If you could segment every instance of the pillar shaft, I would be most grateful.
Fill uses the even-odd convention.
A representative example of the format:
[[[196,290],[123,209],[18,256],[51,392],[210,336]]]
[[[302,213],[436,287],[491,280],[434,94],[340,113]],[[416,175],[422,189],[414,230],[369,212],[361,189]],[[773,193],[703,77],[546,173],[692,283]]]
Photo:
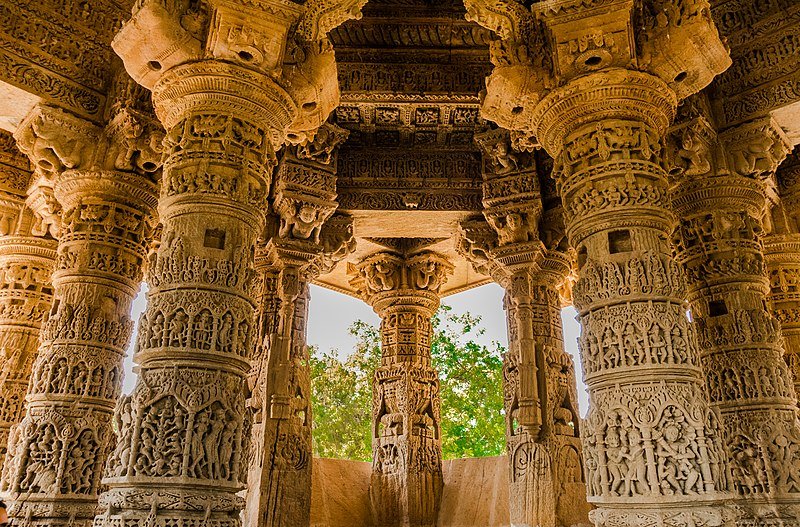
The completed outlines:
[[[669,210],[666,174],[662,168],[659,141],[674,112],[675,98],[662,81],[642,73],[618,70],[573,80],[571,84],[548,95],[540,105],[538,136],[557,161],[556,176],[564,204],[567,232],[578,253],[579,278],[572,292],[582,327],[580,345],[584,375],[592,403],[582,431],[590,501],[599,507],[591,516],[597,524],[639,525],[642,516],[674,525],[693,525],[698,517],[722,522],[722,513],[709,505],[728,484],[714,475],[722,472],[721,443],[715,416],[705,399],[695,337],[684,312],[685,282],[667,241],[674,220]]]
[[[393,526],[436,526],[443,485],[438,373],[431,366],[431,319],[439,304],[438,291],[453,267],[439,255],[428,251],[406,257],[391,253],[378,253],[361,262],[354,283],[365,300],[370,303],[381,318],[382,359],[373,379],[373,412],[372,419],[373,467],[370,485],[370,497],[375,525]]]
[[[261,414],[253,426],[253,448],[256,456],[249,468],[246,514],[248,525],[279,526],[307,526],[310,520],[312,449],[311,383],[306,342],[306,328],[309,298],[308,283],[299,276],[296,269],[290,268],[284,271],[264,270],[267,286],[273,288],[262,297],[267,302],[260,315],[266,350],[264,361]]]
[[[328,272],[353,249],[352,220],[343,215],[331,216],[335,210],[335,146],[348,135],[343,129],[326,124],[318,132],[313,140],[285,150],[276,177],[273,207],[278,213],[266,230],[264,244],[257,248],[256,269],[260,276],[261,289],[258,310],[258,341],[253,359],[251,408],[255,411],[252,434],[254,457],[250,463],[245,517],[247,525],[275,527],[292,526],[303,527],[309,525],[311,512],[312,426],[310,367],[306,336],[309,297],[308,284],[322,274]]]
[[[578,524],[588,520],[578,426],[575,378],[571,358],[564,352],[560,317],[561,303],[557,289],[565,283],[572,269],[571,260],[566,254],[562,212],[556,196],[541,197],[540,177],[550,178],[545,162],[538,166],[533,152],[513,150],[508,132],[499,129],[475,137],[484,154],[483,217],[465,220],[460,225],[459,250],[478,272],[489,275],[505,289],[504,305],[508,327],[509,349],[503,356],[503,386],[509,471],[510,520],[513,525],[534,525],[544,527]],[[549,206],[542,212],[545,200]]]
[[[564,352],[561,322],[561,301],[555,285],[564,281],[564,274],[558,272],[548,273],[540,270],[534,274],[516,272],[504,298],[509,334],[509,350],[504,356],[504,390],[507,448],[509,457],[511,506],[510,511],[512,524],[548,526],[570,525],[585,520],[588,509],[586,505],[574,369],[570,357]],[[522,425],[520,400],[524,397],[524,383],[532,384],[533,375],[536,379],[538,406],[541,412],[541,425],[538,430]],[[555,264],[559,271],[569,270],[568,261],[554,254],[544,263]]]
[[[97,518],[96,525],[119,526],[151,524],[237,526],[244,501],[237,495],[246,485],[250,458],[245,446],[251,442],[246,425],[246,387],[255,340],[256,293],[253,288],[255,242],[262,229],[276,153],[288,140],[295,144],[311,139],[339,101],[335,57],[326,33],[341,23],[358,16],[363,0],[347,0],[303,5],[272,0],[249,3],[219,1],[198,8],[186,4],[167,9],[158,0],[142,0],[112,43],[134,80],[152,90],[157,113],[168,134],[159,211],[162,217],[163,239],[150,274],[151,287],[136,358],[141,372],[134,395],[120,406],[121,433],[116,456],[119,461],[107,479],[110,490],[102,501],[106,512]],[[320,235],[317,219],[287,201],[287,208],[271,203],[284,221],[279,234]],[[290,331],[280,336],[291,340]]]
[[[731,171],[718,166],[710,167],[708,173],[679,180],[674,192],[673,203],[681,219],[676,235],[678,256],[688,272],[688,297],[698,332],[701,356],[711,403],[722,415],[725,433],[725,443],[732,472],[732,484],[742,499],[746,518],[758,517],[757,504],[764,500],[769,502],[785,494],[800,491],[794,480],[793,453],[800,444],[800,426],[796,413],[796,397],[783,355],[780,325],[767,309],[770,287],[764,255],[762,219],[766,211],[767,172],[764,158],[746,170],[737,163],[735,152],[741,149],[746,141],[763,138],[770,143],[783,141],[770,129],[761,129],[754,138],[755,122],[725,133],[720,139],[730,156]],[[763,525],[782,525],[787,516],[780,512],[775,518],[762,518]],[[779,161],[774,160],[773,172]]]
[[[103,131],[54,107],[38,106],[21,125],[15,137],[23,150],[30,156],[42,181],[30,194],[35,197],[43,191],[49,204],[36,214],[59,214],[60,219],[43,221],[60,231],[53,282],[53,305],[41,331],[40,344],[27,395],[25,417],[13,433],[2,486],[13,502],[11,515],[35,526],[90,525],[96,510],[102,470],[113,441],[111,421],[121,386],[123,359],[134,325],[130,317],[131,304],[138,291],[155,213],[156,187],[150,176],[136,164],[145,150],[132,149],[136,154],[123,160],[113,155],[119,130],[110,125]],[[149,123],[136,119],[145,137],[150,135]],[[119,112],[125,112],[129,101],[120,101]]]
[[[779,167],[778,174],[779,203],[773,208],[771,233],[765,240],[765,257],[770,279],[770,304],[772,313],[781,325],[784,348],[784,358],[787,364],[790,376],[795,388],[795,395],[800,394],[800,221],[800,191],[800,151],[796,148]]]
[[[147,311],[143,315],[134,359],[140,368],[134,393],[121,401],[117,414],[120,427],[117,447],[105,481],[110,490],[101,499],[106,512],[97,518],[96,525],[139,525],[143,522],[183,524],[207,520],[221,527],[238,525],[242,501],[237,495],[246,482],[245,378],[249,370],[254,335],[253,248],[263,220],[264,203],[274,159],[270,136],[274,87],[265,77],[258,86],[254,75],[232,65],[211,61],[173,68],[154,89],[154,103],[167,132],[164,172],[158,206],[163,229],[160,247],[151,262]],[[226,95],[208,92],[212,85]]]
[[[794,386],[795,398],[800,391],[800,295],[800,245],[800,233],[795,232],[790,234],[773,234],[764,239],[764,255],[770,280],[770,291],[769,298],[770,311],[780,325],[780,329],[783,340],[783,356],[788,370],[783,372],[782,368],[776,371],[788,375],[784,380]]]
[[[31,176],[29,161],[16,147],[10,134],[2,134],[0,144],[4,150],[0,154],[0,198],[4,204],[0,222],[0,320],[0,400],[4,401],[0,408],[0,468],[4,461],[11,427],[21,421],[24,415],[24,401],[33,365],[38,349],[39,330],[52,302],[52,288],[51,279],[56,253],[56,241],[46,232],[37,231],[33,213],[25,206],[25,192]]]

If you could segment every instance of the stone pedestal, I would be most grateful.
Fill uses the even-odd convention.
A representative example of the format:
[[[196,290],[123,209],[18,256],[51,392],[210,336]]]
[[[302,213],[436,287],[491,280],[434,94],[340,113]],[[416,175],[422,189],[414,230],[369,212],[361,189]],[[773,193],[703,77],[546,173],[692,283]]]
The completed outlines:
[[[373,380],[373,411],[372,420],[373,466],[370,487],[370,495],[374,524],[388,526],[436,526],[443,485],[438,374],[431,366],[431,319],[439,304],[438,292],[452,268],[445,258],[426,250],[412,255],[393,253],[378,253],[362,261],[358,266],[354,283],[363,298],[372,305],[381,318],[382,360]]]

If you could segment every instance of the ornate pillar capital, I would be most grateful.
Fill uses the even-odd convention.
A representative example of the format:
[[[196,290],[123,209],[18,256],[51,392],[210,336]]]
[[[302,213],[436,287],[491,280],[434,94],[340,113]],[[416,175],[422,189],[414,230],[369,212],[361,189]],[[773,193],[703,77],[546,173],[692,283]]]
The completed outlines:
[[[657,90],[671,93],[666,99],[678,100],[699,91],[732,63],[728,52],[713,23],[708,2],[701,0],[692,1],[690,6],[677,7],[665,0],[649,0],[640,5],[630,0],[603,2],[602,6],[580,2],[538,2],[529,10],[515,2],[507,1],[466,0],[467,18],[496,33],[500,39],[491,46],[492,61],[495,67],[487,82],[487,93],[483,106],[483,115],[508,129],[533,131],[539,127],[537,106],[549,106],[555,102],[545,100],[549,91],[583,91],[588,94],[583,100],[593,99],[592,90],[586,91],[593,82],[603,82],[603,76],[596,73],[618,70],[641,71],[640,76],[660,79],[662,86]],[[542,142],[551,154],[556,155],[550,146]],[[570,81],[583,78],[577,85]]]
[[[351,283],[366,302],[370,304],[383,319],[397,306],[414,307],[420,309],[429,319],[439,306],[439,290],[453,270],[452,264],[443,256],[431,251],[425,251],[408,256],[390,252],[380,252],[367,257],[356,265]]]
[[[720,140],[727,154],[728,168],[731,173],[743,177],[765,180],[773,177],[777,169],[792,149],[792,145],[778,124],[770,117],[765,117],[747,122],[725,130],[720,133]]]
[[[254,124],[266,131],[273,149],[278,150],[286,140],[297,142],[311,136],[338,103],[339,93],[333,49],[327,39],[327,32],[349,19],[358,18],[365,0],[313,1],[302,5],[283,0],[266,0],[244,3],[228,0],[214,0],[185,7],[167,6],[156,0],[145,0],[136,5],[131,19],[123,25],[112,44],[131,76],[140,84],[154,91],[161,119],[168,130],[187,113],[218,113],[227,104],[229,111],[255,120]],[[214,111],[206,106],[212,101],[201,93],[216,93],[228,101]]]

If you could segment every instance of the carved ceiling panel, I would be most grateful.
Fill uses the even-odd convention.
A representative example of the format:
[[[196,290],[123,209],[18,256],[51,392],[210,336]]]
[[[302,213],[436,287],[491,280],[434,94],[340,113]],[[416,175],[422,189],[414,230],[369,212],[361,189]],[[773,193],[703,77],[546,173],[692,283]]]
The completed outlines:
[[[17,149],[16,143],[13,137],[10,133],[4,131],[0,131],[0,190],[9,192],[24,197],[30,183],[31,175],[31,168],[29,158]]]
[[[365,8],[363,19],[346,23],[330,33],[336,51],[342,100],[334,116],[336,123],[352,131],[347,144],[356,147],[378,147],[385,148],[408,147],[474,151],[473,135],[485,129],[486,125],[479,117],[479,94],[491,69],[488,50],[490,35],[488,31],[465,19],[465,9],[461,1],[425,2],[410,0],[369,2]]]
[[[473,142],[474,134],[486,128],[486,124],[479,118],[479,107],[477,101],[450,102],[429,98],[425,101],[409,103],[388,100],[384,103],[361,102],[357,103],[345,102],[335,110],[335,120],[338,125],[351,131],[347,145],[355,147],[427,147],[469,151],[476,151]]]
[[[713,86],[716,113],[722,127],[736,124],[772,113],[794,144],[800,142],[800,39],[800,4],[794,0],[730,0],[715,3],[711,10],[720,32],[726,39],[731,48],[732,66],[715,80]]]
[[[84,0],[64,2],[56,0],[16,0],[0,4],[0,79],[88,118],[98,118],[103,109],[110,70],[115,57],[110,42],[129,13],[129,5],[122,5],[109,0]]]
[[[480,211],[482,207],[481,175],[480,156],[475,152],[428,151],[393,149],[346,148],[341,151],[338,159],[337,184],[338,200],[343,211],[398,210],[454,211]]]

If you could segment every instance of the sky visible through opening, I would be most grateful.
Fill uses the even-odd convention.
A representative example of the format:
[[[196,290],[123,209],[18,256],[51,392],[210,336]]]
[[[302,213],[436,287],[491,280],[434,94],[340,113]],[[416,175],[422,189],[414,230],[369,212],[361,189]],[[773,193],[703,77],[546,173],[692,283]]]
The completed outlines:
[[[335,350],[344,357],[354,349],[356,340],[347,330],[354,321],[361,320],[375,325],[379,325],[379,318],[365,302],[343,294],[312,285],[308,325],[308,344],[318,346],[321,351]],[[467,312],[481,317],[481,325],[485,331],[476,341],[492,350],[494,341],[507,348],[507,337],[505,315],[502,305],[503,289],[495,284],[490,284],[444,298],[442,302],[452,307],[453,313],[460,314]],[[565,349],[573,358],[576,368],[580,412],[584,417],[588,408],[588,398],[582,380],[577,342],[580,330],[575,309],[570,307],[562,310]],[[142,285],[142,290],[134,301],[132,315],[137,324],[125,361],[125,375],[123,389],[124,394],[131,393],[137,380],[133,370],[132,351],[137,337],[139,318],[146,308],[146,285]]]

